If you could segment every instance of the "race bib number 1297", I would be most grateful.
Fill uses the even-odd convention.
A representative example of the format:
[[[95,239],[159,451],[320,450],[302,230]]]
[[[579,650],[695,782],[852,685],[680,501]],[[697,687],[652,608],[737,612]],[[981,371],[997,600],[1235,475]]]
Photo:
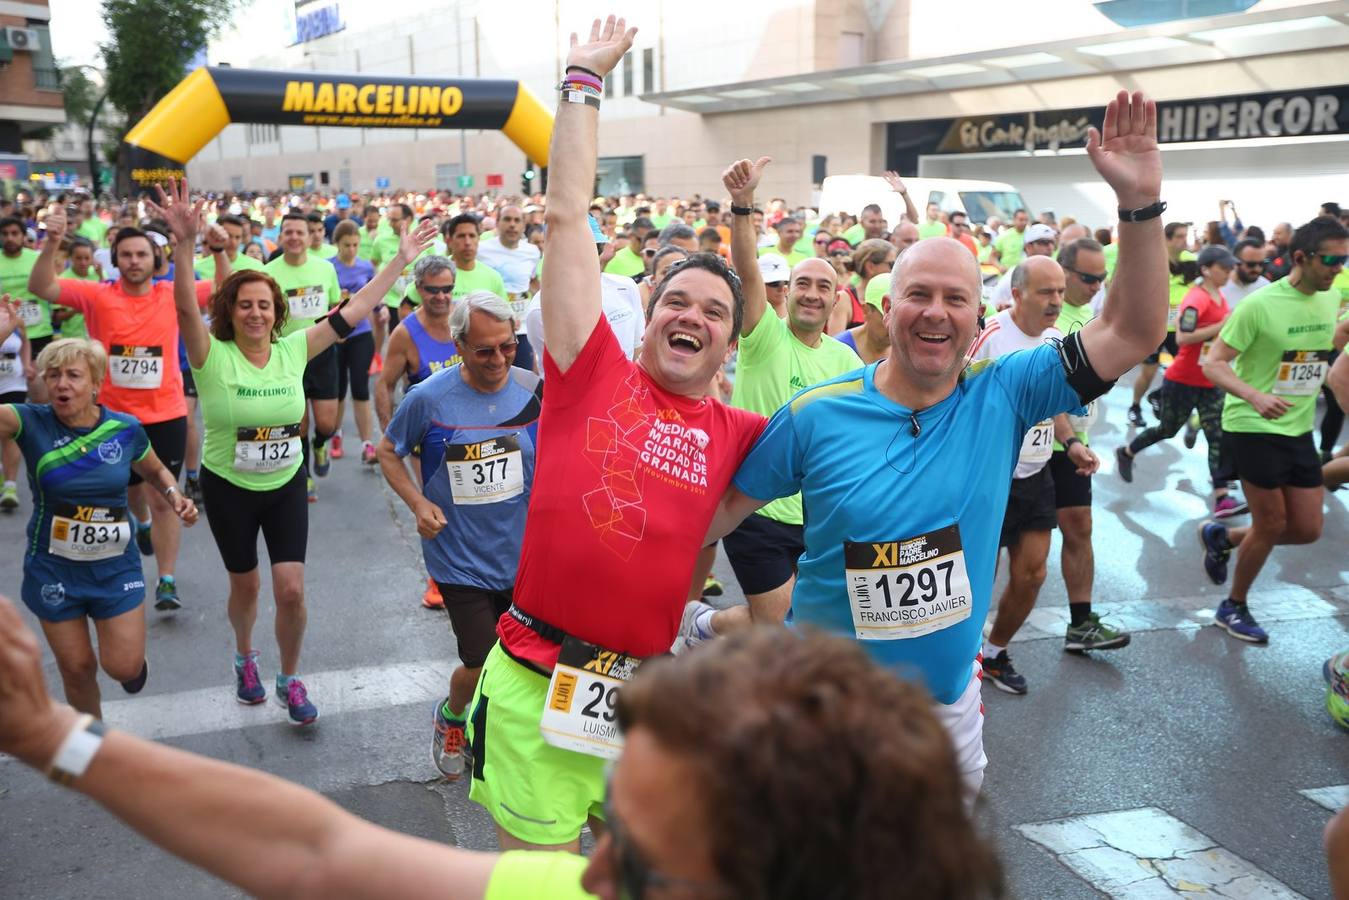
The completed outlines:
[[[969,617],[972,610],[972,592],[957,523],[932,532],[901,540],[874,542],[845,542],[843,547],[847,590],[857,639],[894,640],[915,638],[950,627]]]

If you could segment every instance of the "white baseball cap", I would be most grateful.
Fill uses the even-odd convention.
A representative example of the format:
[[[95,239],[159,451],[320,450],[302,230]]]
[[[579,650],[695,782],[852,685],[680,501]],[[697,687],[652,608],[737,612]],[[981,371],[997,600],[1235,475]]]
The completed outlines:
[[[1023,245],[1038,241],[1043,241],[1047,240],[1053,242],[1057,240],[1057,232],[1050,226],[1040,223],[1035,223],[1025,229],[1023,241]]]
[[[786,259],[776,254],[767,254],[758,258],[760,273],[765,284],[784,283],[790,280],[790,268]]]

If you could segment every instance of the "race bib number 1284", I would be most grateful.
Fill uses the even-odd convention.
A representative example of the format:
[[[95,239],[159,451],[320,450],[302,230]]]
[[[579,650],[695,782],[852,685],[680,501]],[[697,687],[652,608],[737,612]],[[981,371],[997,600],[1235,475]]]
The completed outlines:
[[[847,590],[857,639],[894,640],[914,638],[950,627],[969,617],[972,610],[972,592],[958,526],[953,524],[932,532],[901,540],[876,542],[845,542],[843,547]]]

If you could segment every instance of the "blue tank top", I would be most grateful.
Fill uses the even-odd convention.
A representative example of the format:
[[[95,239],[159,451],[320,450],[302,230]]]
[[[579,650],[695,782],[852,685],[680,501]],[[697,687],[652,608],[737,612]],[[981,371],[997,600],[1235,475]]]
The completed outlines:
[[[850,330],[846,330],[835,336],[837,340],[859,353],[854,336]]]
[[[415,313],[402,320],[417,350],[419,359],[419,368],[409,376],[409,384],[416,385],[438,371],[461,361],[457,348],[453,341],[441,342],[434,339],[425,329],[418,317]]]

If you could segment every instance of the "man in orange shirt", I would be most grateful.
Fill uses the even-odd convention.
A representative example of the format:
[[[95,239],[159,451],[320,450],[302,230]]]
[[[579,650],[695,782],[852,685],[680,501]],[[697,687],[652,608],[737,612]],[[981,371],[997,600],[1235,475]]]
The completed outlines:
[[[112,242],[112,255],[121,277],[111,284],[57,278],[55,256],[67,227],[64,209],[57,205],[46,215],[47,237],[28,280],[30,293],[83,314],[89,336],[103,344],[109,356],[108,372],[96,401],[109,409],[135,416],[142,424],[157,455],[177,480],[184,460],[187,436],[187,410],[178,358],[179,334],[171,281],[153,282],[153,275],[162,264],[162,251],[146,233],[136,228],[120,228]],[[129,503],[138,523],[136,540],[143,555],[155,555],[159,572],[155,608],[161,611],[181,609],[174,575],[182,528],[169,500],[176,487],[162,495],[132,473]],[[227,235],[214,225],[206,238],[216,264],[216,282],[197,281],[198,302],[204,307],[213,291],[232,271],[225,251]]]

